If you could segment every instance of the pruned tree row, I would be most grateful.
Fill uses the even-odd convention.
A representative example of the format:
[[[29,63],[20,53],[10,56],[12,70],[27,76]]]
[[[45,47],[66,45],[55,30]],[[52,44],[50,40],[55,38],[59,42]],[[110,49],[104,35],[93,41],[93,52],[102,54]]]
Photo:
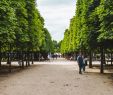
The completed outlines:
[[[18,61],[22,60],[22,67],[24,64],[24,60],[28,66],[31,60],[33,64],[33,60],[39,60],[40,54],[41,53],[46,53],[46,54],[52,51],[52,49],[53,49],[51,36],[46,28],[44,28],[44,20],[42,16],[40,14],[39,10],[37,9],[36,2],[35,0],[1,0],[0,3],[0,65],[3,60],[7,61],[7,63],[11,65],[11,61],[17,60]],[[46,57],[47,59],[47,56]]]
[[[64,38],[62,41],[61,48],[61,52],[64,54],[70,54],[81,51],[84,52],[86,52],[91,56],[92,51],[95,52],[101,53],[101,72],[103,72],[104,57],[105,59],[104,54],[106,52],[111,52],[113,47],[113,4],[112,0],[77,0],[76,7],[76,11],[75,16],[71,19],[69,29],[66,29],[65,33],[64,34]],[[91,62],[91,58],[90,56],[90,60]],[[90,65],[91,67],[91,64]]]

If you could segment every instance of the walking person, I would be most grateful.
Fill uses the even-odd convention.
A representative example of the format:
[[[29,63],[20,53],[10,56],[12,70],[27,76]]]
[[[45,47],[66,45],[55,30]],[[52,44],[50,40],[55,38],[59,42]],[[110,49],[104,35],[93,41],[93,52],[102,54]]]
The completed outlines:
[[[82,74],[83,64],[83,58],[81,53],[80,53],[77,58],[77,62],[79,67],[79,74]]]

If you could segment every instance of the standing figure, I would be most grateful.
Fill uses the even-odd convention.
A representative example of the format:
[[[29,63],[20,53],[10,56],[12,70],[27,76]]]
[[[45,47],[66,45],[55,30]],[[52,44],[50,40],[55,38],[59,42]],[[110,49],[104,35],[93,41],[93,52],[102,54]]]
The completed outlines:
[[[83,64],[83,58],[81,53],[80,53],[77,58],[77,62],[79,67],[79,74],[82,74]]]

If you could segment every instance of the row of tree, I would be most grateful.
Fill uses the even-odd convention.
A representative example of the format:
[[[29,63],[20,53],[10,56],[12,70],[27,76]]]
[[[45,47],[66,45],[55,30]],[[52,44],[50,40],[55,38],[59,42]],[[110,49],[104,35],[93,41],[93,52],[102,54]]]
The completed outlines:
[[[61,48],[61,52],[64,54],[68,54],[74,52],[83,51],[90,52],[96,50],[100,51],[101,49],[101,53],[103,56],[103,49],[108,49],[110,50],[113,46],[113,4],[112,0],[77,0],[76,7],[76,11],[75,16],[71,19],[69,29],[66,29],[65,33],[64,34],[64,39],[62,41]],[[103,59],[102,57],[101,59]]]
[[[23,58],[24,58],[26,52],[28,54],[27,58],[29,59],[29,55],[32,55],[33,52],[38,53],[45,53],[52,52],[53,50],[53,44],[50,33],[48,31],[45,27],[44,29],[44,20],[40,14],[40,13],[37,8],[36,1],[34,0],[0,0],[0,63],[4,56],[6,56],[7,57],[9,62],[10,63],[11,58],[8,58],[8,57],[12,57],[10,55],[14,53],[16,53],[22,54]],[[32,53],[30,54],[28,53]],[[17,55],[19,54],[15,54]],[[11,55],[13,56],[15,55]]]

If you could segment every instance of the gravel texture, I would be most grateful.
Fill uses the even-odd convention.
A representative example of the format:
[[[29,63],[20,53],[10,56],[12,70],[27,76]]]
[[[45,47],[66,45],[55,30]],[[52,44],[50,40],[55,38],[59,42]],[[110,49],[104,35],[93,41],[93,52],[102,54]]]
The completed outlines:
[[[82,74],[83,75],[78,74],[78,66],[76,62],[72,61],[67,61],[63,59],[57,59],[59,60],[55,60],[44,62],[35,62],[35,64],[30,67],[20,71],[14,72],[10,74],[0,75],[0,95],[113,95],[113,74],[110,74],[110,72],[108,72],[105,74],[100,74],[98,69],[95,68],[93,69],[86,68],[86,72]]]

